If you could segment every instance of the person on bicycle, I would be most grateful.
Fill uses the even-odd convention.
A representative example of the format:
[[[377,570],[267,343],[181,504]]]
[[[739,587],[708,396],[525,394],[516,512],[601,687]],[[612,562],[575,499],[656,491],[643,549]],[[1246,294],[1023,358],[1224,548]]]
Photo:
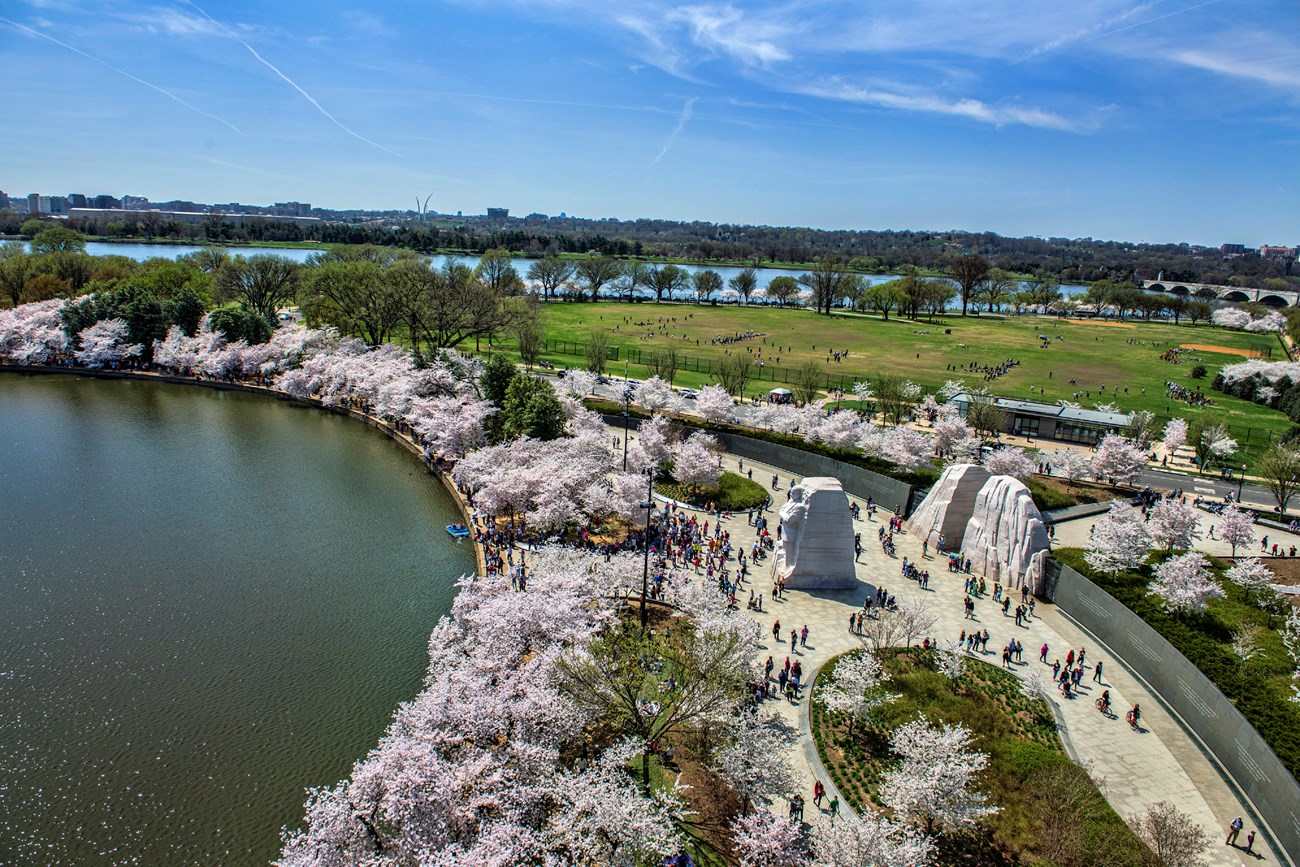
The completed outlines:
[[[1111,701],[1108,689],[1103,691],[1102,696],[1097,700],[1097,705],[1101,712],[1104,714],[1109,712]]]
[[[1128,721],[1132,726],[1137,727],[1141,716],[1140,706],[1136,702],[1128,716]]]

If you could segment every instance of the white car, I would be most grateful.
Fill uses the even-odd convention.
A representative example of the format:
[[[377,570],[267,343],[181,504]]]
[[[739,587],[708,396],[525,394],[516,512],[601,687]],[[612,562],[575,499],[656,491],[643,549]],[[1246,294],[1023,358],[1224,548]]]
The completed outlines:
[[[680,396],[687,399],[693,400],[698,398],[698,391],[688,388],[678,388],[677,391]]]

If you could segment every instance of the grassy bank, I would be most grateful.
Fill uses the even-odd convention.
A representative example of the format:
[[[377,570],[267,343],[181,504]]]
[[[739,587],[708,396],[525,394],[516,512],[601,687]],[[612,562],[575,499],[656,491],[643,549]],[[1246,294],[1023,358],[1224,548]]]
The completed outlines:
[[[1270,438],[1288,430],[1292,423],[1280,412],[1208,389],[1216,371],[1254,351],[1270,350],[1276,359],[1283,356],[1273,336],[1227,331],[1201,323],[1197,325],[1136,322],[1105,324],[1034,317],[964,317],[949,314],[917,322],[854,314],[818,315],[809,310],[707,305],[600,302],[596,304],[548,303],[541,316],[548,344],[543,358],[565,367],[586,366],[583,348],[594,332],[603,332],[613,352],[606,371],[641,378],[647,376],[646,355],[675,347],[682,361],[674,383],[695,387],[714,380],[712,371],[727,352],[745,352],[765,363],[746,391],[752,396],[789,383],[800,365],[810,360],[822,365],[829,382],[846,387],[884,372],[901,373],[933,392],[949,379],[984,385],[981,374],[950,369],[970,364],[997,365],[1013,357],[1021,363],[987,385],[996,394],[1020,399],[1076,402],[1087,408],[1108,402],[1124,413],[1147,409],[1162,419],[1207,416],[1228,425],[1252,462]],[[1167,398],[1166,380],[1208,392],[1215,403],[1205,408]],[[1164,350],[1185,345],[1203,347],[1183,353],[1189,363],[1173,364],[1159,359]],[[759,337],[729,344],[713,344],[713,337],[755,331]],[[1189,377],[1194,363],[1204,364],[1209,374],[1200,381]],[[850,354],[839,362],[827,360],[829,350],[847,350]],[[1048,336],[1045,350],[1037,335]]]

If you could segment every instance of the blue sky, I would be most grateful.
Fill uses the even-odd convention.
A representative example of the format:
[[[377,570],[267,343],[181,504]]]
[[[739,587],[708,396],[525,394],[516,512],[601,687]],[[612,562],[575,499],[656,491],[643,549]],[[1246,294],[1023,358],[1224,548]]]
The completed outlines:
[[[0,4],[0,88],[8,124],[0,170],[0,188],[12,194],[77,192],[255,203],[300,199],[324,207],[409,207],[432,192],[432,210],[481,214],[487,206],[594,217],[657,217],[836,228],[972,229],[1014,234],[1207,243],[1300,243],[1300,5],[1293,0],[1154,2],[1035,0],[859,0],[855,2],[683,3],[637,0],[395,0],[387,2],[103,2],[7,0]]]

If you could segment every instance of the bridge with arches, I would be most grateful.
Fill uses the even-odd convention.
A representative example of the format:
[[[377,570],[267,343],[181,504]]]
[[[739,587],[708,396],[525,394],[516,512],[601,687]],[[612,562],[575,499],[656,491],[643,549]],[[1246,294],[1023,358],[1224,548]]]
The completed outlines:
[[[1235,302],[1257,302],[1272,307],[1279,308],[1293,306],[1300,306],[1300,292],[1268,290],[1243,287],[1165,280],[1143,280],[1142,285],[1145,290],[1151,292],[1163,292],[1179,296]],[[1202,290],[1208,290],[1213,296]]]

